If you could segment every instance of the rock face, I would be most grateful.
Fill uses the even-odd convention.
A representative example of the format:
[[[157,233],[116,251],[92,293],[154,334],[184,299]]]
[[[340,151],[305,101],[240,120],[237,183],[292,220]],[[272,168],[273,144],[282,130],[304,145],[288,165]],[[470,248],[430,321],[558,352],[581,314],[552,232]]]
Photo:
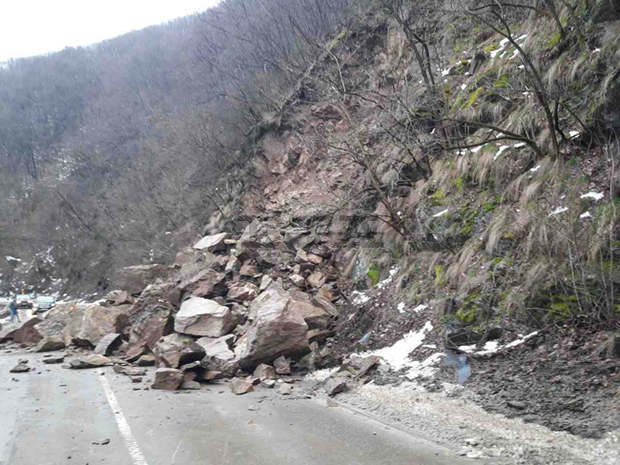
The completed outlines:
[[[156,359],[156,365],[162,367],[177,368],[181,365],[200,360],[204,357],[205,353],[204,349],[194,341],[192,337],[174,333],[164,337],[156,344],[154,352]]]
[[[242,368],[253,368],[261,362],[269,362],[282,355],[301,355],[309,351],[307,336],[308,326],[305,321],[302,313],[296,310],[294,305],[290,305],[291,299],[289,294],[283,290],[279,283],[274,282],[270,287],[253,301],[250,310],[250,314],[253,322],[245,335],[238,341],[235,352],[240,361]]]
[[[101,338],[94,350],[94,353],[102,355],[109,355],[118,348],[122,341],[120,333],[110,333]]]
[[[57,337],[45,337],[38,343],[34,350],[36,352],[47,352],[60,350],[65,348],[65,344],[63,340]]]
[[[228,307],[223,306],[212,300],[197,297],[193,297],[182,303],[180,311],[175,316],[174,330],[180,333],[198,336],[220,337],[230,332],[236,325],[236,319]]]
[[[151,389],[171,390],[176,390],[180,387],[183,382],[184,378],[183,372],[177,369],[169,368],[158,368],[155,373],[155,378],[153,384],[151,385]]]
[[[218,234],[206,236],[194,245],[193,248],[199,250],[205,250],[210,252],[214,252],[226,248],[225,240],[229,234],[224,232]]]
[[[129,266],[121,269],[113,281],[114,287],[126,291],[130,294],[140,294],[146,286],[153,283],[158,279],[166,278],[170,271],[169,267],[159,264],[150,264],[148,265],[141,265]]]

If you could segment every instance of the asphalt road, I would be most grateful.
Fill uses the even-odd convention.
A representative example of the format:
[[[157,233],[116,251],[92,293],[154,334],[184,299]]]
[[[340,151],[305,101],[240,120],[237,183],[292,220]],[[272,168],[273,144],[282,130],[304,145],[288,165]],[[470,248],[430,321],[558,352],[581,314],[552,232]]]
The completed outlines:
[[[480,462],[456,458],[453,452],[425,440],[321,400],[283,397],[271,390],[261,389],[243,396],[234,396],[225,384],[206,387],[199,391],[168,392],[152,390],[135,390],[129,379],[108,369],[76,371],[42,363],[43,354],[1,354],[0,360],[0,465],[92,465],[99,464],[122,465],[215,465],[310,464],[333,465],[396,464],[455,465]],[[20,358],[28,358],[34,370],[23,374],[8,373]]]

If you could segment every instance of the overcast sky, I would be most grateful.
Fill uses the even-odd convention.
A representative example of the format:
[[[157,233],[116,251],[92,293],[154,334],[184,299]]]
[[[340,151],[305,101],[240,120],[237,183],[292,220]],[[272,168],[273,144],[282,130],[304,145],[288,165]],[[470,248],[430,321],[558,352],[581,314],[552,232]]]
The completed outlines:
[[[219,0],[0,0],[0,63],[12,58],[37,55],[60,50],[68,46],[88,45],[132,31],[204,10],[219,3]]]

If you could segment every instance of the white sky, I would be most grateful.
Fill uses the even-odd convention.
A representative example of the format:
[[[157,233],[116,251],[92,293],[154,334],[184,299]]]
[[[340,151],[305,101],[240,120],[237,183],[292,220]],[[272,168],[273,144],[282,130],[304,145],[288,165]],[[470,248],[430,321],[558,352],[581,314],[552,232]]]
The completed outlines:
[[[0,63],[12,58],[37,55],[60,50],[68,46],[88,45],[132,31],[204,10],[218,4],[220,0],[0,0]]]

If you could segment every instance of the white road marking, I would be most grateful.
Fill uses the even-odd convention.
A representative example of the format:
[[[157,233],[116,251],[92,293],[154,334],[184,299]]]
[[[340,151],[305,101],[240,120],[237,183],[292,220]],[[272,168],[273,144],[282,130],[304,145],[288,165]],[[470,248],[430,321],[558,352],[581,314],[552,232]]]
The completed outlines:
[[[105,393],[108,402],[114,415],[118,428],[126,443],[133,465],[148,465],[146,459],[140,449],[128,423],[104,372],[102,369],[99,377]]]

